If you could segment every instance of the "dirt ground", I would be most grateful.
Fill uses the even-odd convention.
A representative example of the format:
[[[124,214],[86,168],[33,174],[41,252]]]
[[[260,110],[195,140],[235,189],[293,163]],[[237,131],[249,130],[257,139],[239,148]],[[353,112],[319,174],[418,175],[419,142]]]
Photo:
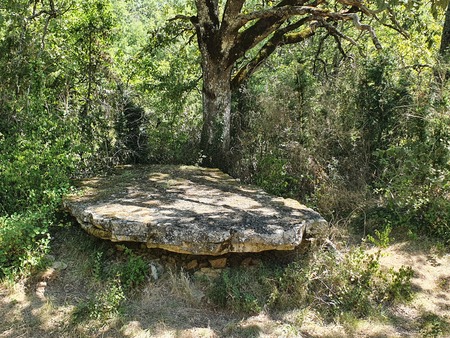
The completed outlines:
[[[397,269],[403,265],[411,266],[415,273],[412,281],[415,294],[414,299],[408,304],[397,305],[387,310],[381,318],[362,320],[344,320],[340,323],[329,324],[322,321],[318,315],[308,309],[276,313],[263,312],[253,316],[245,316],[216,309],[204,301],[202,294],[183,271],[170,272],[158,281],[149,281],[126,300],[123,312],[107,320],[89,319],[77,320],[75,314],[77,308],[94,290],[92,284],[87,282],[89,274],[84,263],[91,253],[79,244],[87,238],[77,230],[62,231],[59,244],[54,246],[51,254],[63,265],[51,268],[21,283],[0,285],[0,338],[32,337],[226,337],[450,337],[450,254],[433,246],[396,243],[382,250],[381,264]]]

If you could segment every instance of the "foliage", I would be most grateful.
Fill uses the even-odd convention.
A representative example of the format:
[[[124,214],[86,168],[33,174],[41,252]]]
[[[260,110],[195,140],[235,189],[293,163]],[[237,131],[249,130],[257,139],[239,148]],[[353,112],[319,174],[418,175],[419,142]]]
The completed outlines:
[[[375,229],[374,233],[375,237],[371,235],[367,235],[366,239],[369,242],[380,248],[387,248],[389,245],[391,240],[389,236],[392,230],[392,226],[390,225],[386,225],[383,230],[381,230]]]
[[[421,324],[421,328],[420,332],[422,337],[431,337],[435,338],[440,337],[444,337],[450,333],[450,323],[445,319],[433,313],[426,313],[421,316],[420,320]]]
[[[168,20],[183,11],[190,15],[195,13],[194,4],[176,0],[165,1],[85,0],[74,3],[66,0],[34,1],[11,0],[0,8],[0,65],[3,73],[0,88],[0,261],[3,275],[15,272],[25,274],[38,263],[48,247],[48,230],[58,211],[60,197],[70,186],[72,178],[92,175],[118,163],[199,163],[201,156],[199,149],[201,122],[201,71],[192,26],[182,20]],[[373,47],[365,47],[368,37],[340,22],[335,28],[348,37],[338,42],[328,30],[318,30],[313,39],[278,49],[234,96],[232,141],[233,174],[245,181],[255,183],[272,193],[299,199],[316,208],[330,221],[350,220],[362,229],[369,225],[373,242],[382,246],[389,245],[389,228],[404,227],[413,232],[433,236],[448,244],[450,240],[450,139],[448,65],[435,60],[435,47],[440,40],[441,23],[430,14],[430,6],[435,8],[439,3],[425,4],[414,2],[391,2],[393,16],[379,15],[380,23],[373,23],[385,51],[374,54]],[[130,256],[130,263],[119,269],[121,287],[127,289],[140,283],[145,270],[138,257]],[[261,9],[261,4],[247,0],[245,12]],[[238,66],[257,55],[250,51]],[[382,24],[391,24],[398,21],[397,31]]]
[[[74,313],[74,319],[79,321],[86,318],[106,320],[112,318],[120,313],[122,303],[125,299],[124,291],[121,284],[118,279],[113,279],[106,284],[106,286],[97,291],[92,298],[79,304]]]
[[[379,264],[379,254],[367,254],[358,248],[349,252],[341,261],[337,261],[335,257],[326,256],[320,257],[316,264],[312,265],[309,273],[310,293],[321,296],[315,297],[317,306],[330,315],[336,316],[346,312],[352,312],[357,318],[369,315],[381,305],[394,301],[409,300],[412,296],[410,280],[413,274],[412,268],[402,268],[397,272],[392,270],[383,271]]]
[[[113,264],[107,264],[108,260],[103,250],[101,250],[94,252],[91,265],[92,271],[95,278],[99,283],[114,279],[117,279],[124,291],[127,291],[139,285],[144,282],[148,274],[149,269],[146,263],[142,257],[137,255],[130,249],[123,247],[124,252],[121,258]]]
[[[210,291],[210,298],[215,304],[239,312],[256,313],[266,308],[301,308],[310,306],[319,310],[325,317],[336,318],[346,313],[350,313],[359,318],[377,313],[381,306],[394,302],[410,300],[412,296],[411,283],[413,272],[410,267],[403,267],[396,271],[392,270],[384,271],[379,264],[379,254],[367,254],[359,247],[348,252],[342,257],[337,257],[332,253],[315,253],[305,261],[293,263],[283,269],[263,267],[255,269],[225,270]]]
[[[261,267],[256,269],[228,269],[223,272],[210,290],[209,295],[210,299],[216,304],[222,307],[225,307],[233,311],[248,313],[260,313],[266,306],[270,305],[271,299],[276,293],[276,289],[273,281],[277,279],[279,272],[268,267]]]
[[[45,207],[39,210],[30,210],[23,213],[0,217],[0,279],[6,277],[11,278],[24,277],[28,275],[36,268],[43,265],[43,259],[49,247],[50,237],[47,229],[54,220],[51,208]]]
[[[86,317],[94,319],[110,319],[121,312],[123,303],[131,291],[146,280],[148,273],[148,266],[142,257],[138,256],[130,249],[123,247],[124,251],[121,258],[117,260],[112,260],[112,255],[105,253],[104,249],[98,250],[94,250],[90,258],[90,268],[92,272],[94,287],[96,291],[77,307],[75,314],[75,320],[81,320]]]
[[[76,152],[77,148],[76,141],[70,137],[70,129],[60,125],[46,117],[33,121],[34,126],[24,123],[20,126],[32,134],[28,137],[22,136],[20,130],[15,134],[0,140],[0,171],[2,179],[0,181],[0,198],[2,202],[0,209],[0,214],[8,214],[20,211],[34,205],[48,205],[68,187],[70,175],[74,172],[78,159]]]
[[[125,248],[126,260],[114,268],[115,273],[119,278],[121,284],[125,290],[135,287],[139,285],[144,282],[148,274],[149,268],[145,261],[141,257],[136,255],[129,249]]]
[[[150,32],[151,37],[136,56],[136,73],[134,79],[136,88],[145,96],[141,101],[144,105],[149,107],[148,122],[152,129],[148,136],[148,161],[152,163],[195,163],[199,157],[198,143],[199,143],[201,107],[199,92],[200,74],[197,51],[188,41],[193,37],[188,35],[185,27],[173,22],[161,23]]]
[[[236,175],[260,185],[274,194],[298,198],[317,208],[329,220],[354,219],[354,223],[362,229],[369,224],[381,235],[386,224],[392,227],[405,226],[415,232],[427,234],[448,242],[448,212],[449,148],[447,84],[441,85],[445,68],[441,66],[433,72],[431,55],[426,53],[416,57],[410,42],[402,44],[394,40],[389,41],[387,51],[357,61],[324,47],[319,39],[319,50],[313,54],[315,44],[308,49],[288,48],[272,59],[235,98],[235,106],[239,113],[235,121]],[[414,36],[414,44],[423,44],[425,51],[427,44],[420,36]],[[430,25],[430,39],[436,32],[435,26]],[[422,23],[430,18],[421,10]],[[411,33],[415,33],[417,22],[412,22]],[[276,66],[278,70],[275,75],[272,71]],[[270,83],[263,81],[270,76]]]
[[[431,100],[427,102],[417,102],[413,111],[395,126],[401,130],[401,137],[394,138],[387,149],[379,149],[375,154],[383,170],[377,185],[377,191],[383,197],[385,210],[383,217],[396,226],[405,226],[416,232],[433,236],[445,242],[450,240],[450,225],[447,211],[450,206],[448,181],[450,173],[450,130],[448,126],[448,117],[444,91],[440,100]],[[438,84],[432,82],[432,87]],[[434,95],[434,93],[424,95]]]

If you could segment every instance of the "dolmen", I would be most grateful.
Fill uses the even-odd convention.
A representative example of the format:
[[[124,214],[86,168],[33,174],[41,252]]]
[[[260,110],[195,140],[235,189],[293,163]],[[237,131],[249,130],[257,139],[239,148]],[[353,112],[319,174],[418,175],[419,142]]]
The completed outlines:
[[[103,177],[97,177],[80,181],[80,190],[64,198],[63,205],[73,215],[84,230],[97,237],[115,242],[139,242],[150,248],[158,248],[178,253],[217,256],[229,253],[246,253],[270,250],[293,250],[301,244],[306,232],[315,227],[323,227],[327,223],[318,213],[295,200],[272,196],[256,186],[243,184],[219,170],[194,166],[170,165],[149,165],[145,166],[122,166],[115,169],[113,173]]]

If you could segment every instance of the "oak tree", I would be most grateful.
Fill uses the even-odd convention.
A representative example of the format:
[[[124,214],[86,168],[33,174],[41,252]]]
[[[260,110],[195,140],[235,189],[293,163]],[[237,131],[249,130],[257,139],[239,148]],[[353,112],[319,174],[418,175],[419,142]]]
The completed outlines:
[[[196,15],[190,16],[178,15],[177,19],[189,20],[195,28],[199,50],[200,50],[203,79],[202,97],[203,101],[203,123],[201,139],[201,148],[204,156],[203,165],[226,169],[230,146],[231,117],[232,119],[231,102],[232,91],[237,88],[280,46],[302,42],[312,36],[320,29],[339,39],[345,39],[355,44],[353,39],[343,34],[338,28],[338,22],[348,22],[357,29],[369,33],[377,49],[382,48],[372,27],[361,22],[360,18],[373,16],[377,13],[369,9],[365,1],[359,0],[337,0],[333,1],[321,0],[285,0],[260,2],[241,0],[195,0]]]

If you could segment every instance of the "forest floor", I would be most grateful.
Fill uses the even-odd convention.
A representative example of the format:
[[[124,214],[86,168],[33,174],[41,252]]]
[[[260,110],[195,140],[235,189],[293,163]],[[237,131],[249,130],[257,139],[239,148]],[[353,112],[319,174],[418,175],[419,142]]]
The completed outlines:
[[[340,322],[326,323],[320,316],[308,308],[283,312],[264,311],[256,315],[243,315],[216,308],[205,301],[201,289],[185,271],[168,271],[157,281],[147,281],[125,300],[120,312],[108,318],[87,317],[82,315],[83,304],[86,306],[101,286],[94,280],[92,264],[99,241],[93,239],[75,226],[55,231],[51,254],[63,266],[38,273],[21,283],[4,283],[0,287],[0,338],[36,337],[450,337],[450,255],[444,248],[424,242],[394,242],[382,251],[380,261],[383,265],[397,269],[403,265],[411,266],[414,271],[413,283],[414,297],[412,301],[385,309],[382,316],[368,319],[343,318]],[[109,295],[113,298],[119,294],[112,291]],[[95,299],[100,302],[102,296]]]

